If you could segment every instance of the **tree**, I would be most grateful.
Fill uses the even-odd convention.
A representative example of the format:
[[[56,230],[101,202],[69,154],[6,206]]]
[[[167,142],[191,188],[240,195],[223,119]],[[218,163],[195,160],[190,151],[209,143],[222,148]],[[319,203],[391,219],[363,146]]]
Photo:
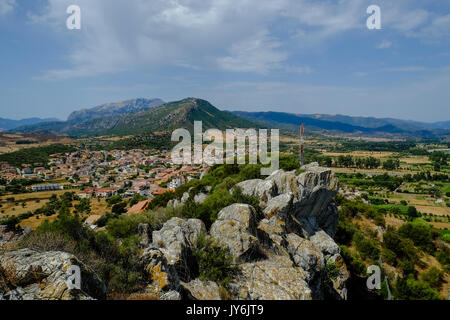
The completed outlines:
[[[126,212],[126,206],[127,206],[125,202],[120,202],[114,205],[113,205],[112,209],[112,213],[119,215]]]
[[[384,162],[383,163],[383,169],[388,170],[395,170],[399,168],[400,166],[400,161],[397,159],[389,159]]]
[[[436,300],[440,299],[439,293],[430,286],[427,282],[416,280],[414,279],[413,275],[410,275],[406,278],[399,278],[397,281],[394,294],[397,299],[402,300]]]
[[[408,216],[414,218],[419,217],[420,215],[417,210],[414,206],[409,206],[407,212]]]
[[[421,280],[426,282],[432,287],[437,290],[441,289],[443,282],[444,272],[435,267],[431,267],[427,272],[422,275]]]

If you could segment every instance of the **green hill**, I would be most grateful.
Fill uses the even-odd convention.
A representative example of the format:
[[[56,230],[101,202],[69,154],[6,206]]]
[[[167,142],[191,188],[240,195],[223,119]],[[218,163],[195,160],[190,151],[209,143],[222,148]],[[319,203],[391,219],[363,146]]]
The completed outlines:
[[[259,127],[254,122],[240,117],[229,112],[219,110],[208,102],[204,100],[193,98],[188,98],[180,101],[168,103],[141,111],[113,115],[80,120],[77,118],[63,122],[43,123],[36,125],[19,128],[15,131],[24,132],[43,132],[63,134],[74,136],[117,135],[123,136],[128,135],[137,135],[167,132],[172,131],[177,128],[186,128],[192,132],[194,121],[203,121],[203,130],[211,128],[216,128],[222,130],[229,128],[250,128]]]

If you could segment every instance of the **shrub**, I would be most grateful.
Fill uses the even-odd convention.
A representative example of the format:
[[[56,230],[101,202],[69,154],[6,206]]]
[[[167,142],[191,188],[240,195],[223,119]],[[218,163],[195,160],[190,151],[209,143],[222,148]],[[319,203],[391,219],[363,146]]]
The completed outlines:
[[[442,271],[435,267],[431,267],[428,271],[421,276],[421,280],[426,282],[433,288],[439,290],[441,289],[443,282],[444,273]]]
[[[127,206],[125,202],[120,202],[115,204],[114,204],[111,209],[112,213],[119,215],[126,212],[126,206]]]
[[[411,275],[406,278],[399,278],[396,283],[394,294],[397,299],[402,300],[436,300],[440,299],[439,293],[435,290],[427,283],[419,280],[415,280],[414,277]]]
[[[360,232],[356,232],[353,238],[353,240],[357,249],[361,255],[363,259],[365,259],[369,258],[374,260],[378,259],[379,255],[379,250],[375,243],[374,242],[370,240],[365,238],[363,234]]]
[[[398,258],[403,259],[407,259],[412,261],[416,260],[417,256],[417,251],[412,240],[403,238],[402,236],[395,232],[388,230],[383,235],[383,243],[386,248],[391,250],[396,254]]]
[[[418,246],[428,253],[432,253],[435,251],[435,247],[433,243],[433,239],[431,230],[431,226],[424,221],[419,220],[421,219],[417,219],[411,223],[407,223],[403,225],[399,228],[399,234],[406,238],[408,238],[412,240],[416,246]]]
[[[329,279],[334,280],[336,279],[339,274],[339,268],[336,263],[328,262],[326,266],[326,273]]]
[[[362,260],[356,255],[352,254],[352,253],[347,246],[341,245],[340,247],[342,256],[351,273],[356,275],[365,276],[366,272],[366,266]]]
[[[382,253],[382,257],[383,261],[393,266],[396,266],[397,262],[397,257],[395,253],[391,250],[386,248],[383,248]]]
[[[353,236],[355,232],[355,228],[350,224],[346,223],[343,219],[339,219],[338,225],[335,236],[335,241],[339,244],[349,245],[351,242],[353,238]]]
[[[201,280],[208,280],[217,282],[220,285],[226,287],[229,283],[238,270],[236,266],[234,265],[232,256],[227,248],[222,247],[210,237],[202,234],[198,237],[193,253],[194,258],[195,257],[198,267]]]

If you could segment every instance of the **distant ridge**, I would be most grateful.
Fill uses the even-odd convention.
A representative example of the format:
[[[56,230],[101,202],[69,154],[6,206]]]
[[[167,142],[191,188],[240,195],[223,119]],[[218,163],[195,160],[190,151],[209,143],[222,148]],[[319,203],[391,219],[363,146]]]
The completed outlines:
[[[21,127],[13,130],[19,132],[42,132],[75,136],[104,135],[135,135],[159,132],[167,132],[176,128],[185,128],[192,131],[194,121],[203,121],[203,129],[214,128],[222,129],[231,128],[249,128],[258,126],[255,122],[242,118],[226,111],[221,111],[205,100],[194,98],[189,98],[159,105],[160,101],[139,99],[107,104],[101,106],[72,113],[68,120],[63,122],[57,122],[41,123],[34,125]]]
[[[119,102],[111,103],[104,104],[96,107],[72,112],[67,120],[70,121],[79,121],[90,120],[98,118],[112,116],[112,115],[127,114],[141,111],[157,107],[166,103],[160,99],[152,99],[138,98]]]
[[[55,121],[59,121],[58,119],[54,118],[49,118],[43,119],[35,117],[31,118],[29,118],[18,120],[14,120],[10,119],[0,118],[0,131],[5,131],[14,129],[23,126],[31,125],[40,123],[45,122]]]
[[[382,135],[389,135],[412,136],[425,138],[432,138],[438,135],[450,135],[450,126],[445,127],[446,122],[431,124],[388,118],[382,119],[374,118],[354,117],[338,115],[313,115],[295,114],[279,112],[253,112],[233,111],[235,115],[254,121],[265,123],[266,125],[277,126],[287,129],[298,129],[299,124],[303,123],[308,126],[310,130],[331,131],[353,134]]]

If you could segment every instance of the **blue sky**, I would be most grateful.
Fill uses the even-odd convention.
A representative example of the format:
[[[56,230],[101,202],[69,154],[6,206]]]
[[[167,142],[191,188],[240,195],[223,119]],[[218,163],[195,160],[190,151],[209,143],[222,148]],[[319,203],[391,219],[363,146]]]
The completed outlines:
[[[205,98],[221,109],[253,111],[271,110],[298,113],[321,113],[398,118],[425,121],[450,121],[450,2],[445,0],[339,0],[115,0],[0,0],[0,117],[16,119],[35,116],[65,118],[74,110],[110,102],[140,97],[155,98],[171,101],[189,97]],[[81,7],[81,30],[66,29],[67,7],[73,3]],[[367,30],[367,7],[372,4],[380,5],[382,30]]]

